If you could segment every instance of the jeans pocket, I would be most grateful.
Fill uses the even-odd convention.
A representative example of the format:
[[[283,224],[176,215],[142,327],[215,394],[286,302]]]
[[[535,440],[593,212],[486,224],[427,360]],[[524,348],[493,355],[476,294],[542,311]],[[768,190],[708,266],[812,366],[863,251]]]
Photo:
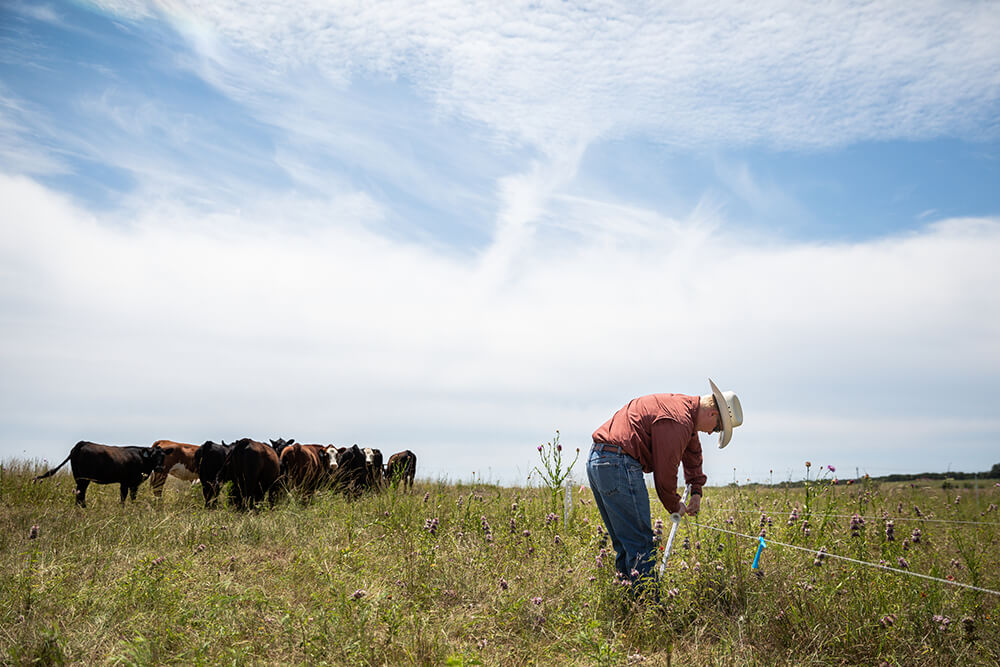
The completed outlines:
[[[588,464],[588,474],[592,485],[596,486],[599,493],[606,498],[622,492],[629,487],[628,472],[626,468],[618,458],[608,458],[593,459]]]

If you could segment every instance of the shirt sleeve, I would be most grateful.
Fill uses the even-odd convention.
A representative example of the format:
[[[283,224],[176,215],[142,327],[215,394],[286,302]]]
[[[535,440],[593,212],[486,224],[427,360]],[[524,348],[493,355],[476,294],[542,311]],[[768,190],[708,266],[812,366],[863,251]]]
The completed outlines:
[[[684,450],[690,438],[690,433],[683,425],[671,419],[659,419],[652,425],[652,446],[654,483],[658,497],[665,508],[672,513],[679,511],[680,496],[677,492],[677,474]],[[700,449],[698,453],[700,463]]]
[[[702,468],[703,460],[703,455],[698,433],[694,432],[683,453],[682,460],[686,484],[691,485],[691,495],[702,495],[702,488],[707,481],[707,477],[703,472]]]

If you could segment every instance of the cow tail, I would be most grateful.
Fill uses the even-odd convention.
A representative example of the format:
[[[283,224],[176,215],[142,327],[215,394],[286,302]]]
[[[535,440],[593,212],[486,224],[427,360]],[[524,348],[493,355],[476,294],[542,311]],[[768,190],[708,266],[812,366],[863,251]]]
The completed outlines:
[[[78,443],[78,444],[74,446],[70,453],[63,462],[56,467],[41,475],[37,476],[33,479],[33,483],[45,478],[49,477],[56,473],[59,469],[69,461],[73,453],[82,443]]]

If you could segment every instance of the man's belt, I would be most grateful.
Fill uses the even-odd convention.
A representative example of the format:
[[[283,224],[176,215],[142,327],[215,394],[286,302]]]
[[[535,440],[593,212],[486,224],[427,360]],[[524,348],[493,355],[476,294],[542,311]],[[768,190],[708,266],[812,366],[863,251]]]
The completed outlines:
[[[624,449],[619,446],[606,443],[594,443],[592,448],[594,451],[605,452],[610,452],[624,454],[626,453]]]

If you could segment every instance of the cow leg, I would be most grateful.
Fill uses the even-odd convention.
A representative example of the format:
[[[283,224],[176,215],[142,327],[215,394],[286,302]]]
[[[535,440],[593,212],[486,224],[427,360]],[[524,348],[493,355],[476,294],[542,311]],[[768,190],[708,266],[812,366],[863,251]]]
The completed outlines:
[[[124,505],[127,497],[130,486],[127,482],[121,482],[120,485],[120,492],[121,504]]]
[[[129,494],[132,501],[136,501],[137,491],[141,481],[132,485],[129,490]]]
[[[150,478],[150,484],[155,498],[161,498],[167,477],[168,477],[168,473],[165,471],[163,472],[153,472]]]
[[[90,481],[86,479],[76,479],[76,504],[82,508],[86,507],[85,499],[86,491],[89,485]]]

